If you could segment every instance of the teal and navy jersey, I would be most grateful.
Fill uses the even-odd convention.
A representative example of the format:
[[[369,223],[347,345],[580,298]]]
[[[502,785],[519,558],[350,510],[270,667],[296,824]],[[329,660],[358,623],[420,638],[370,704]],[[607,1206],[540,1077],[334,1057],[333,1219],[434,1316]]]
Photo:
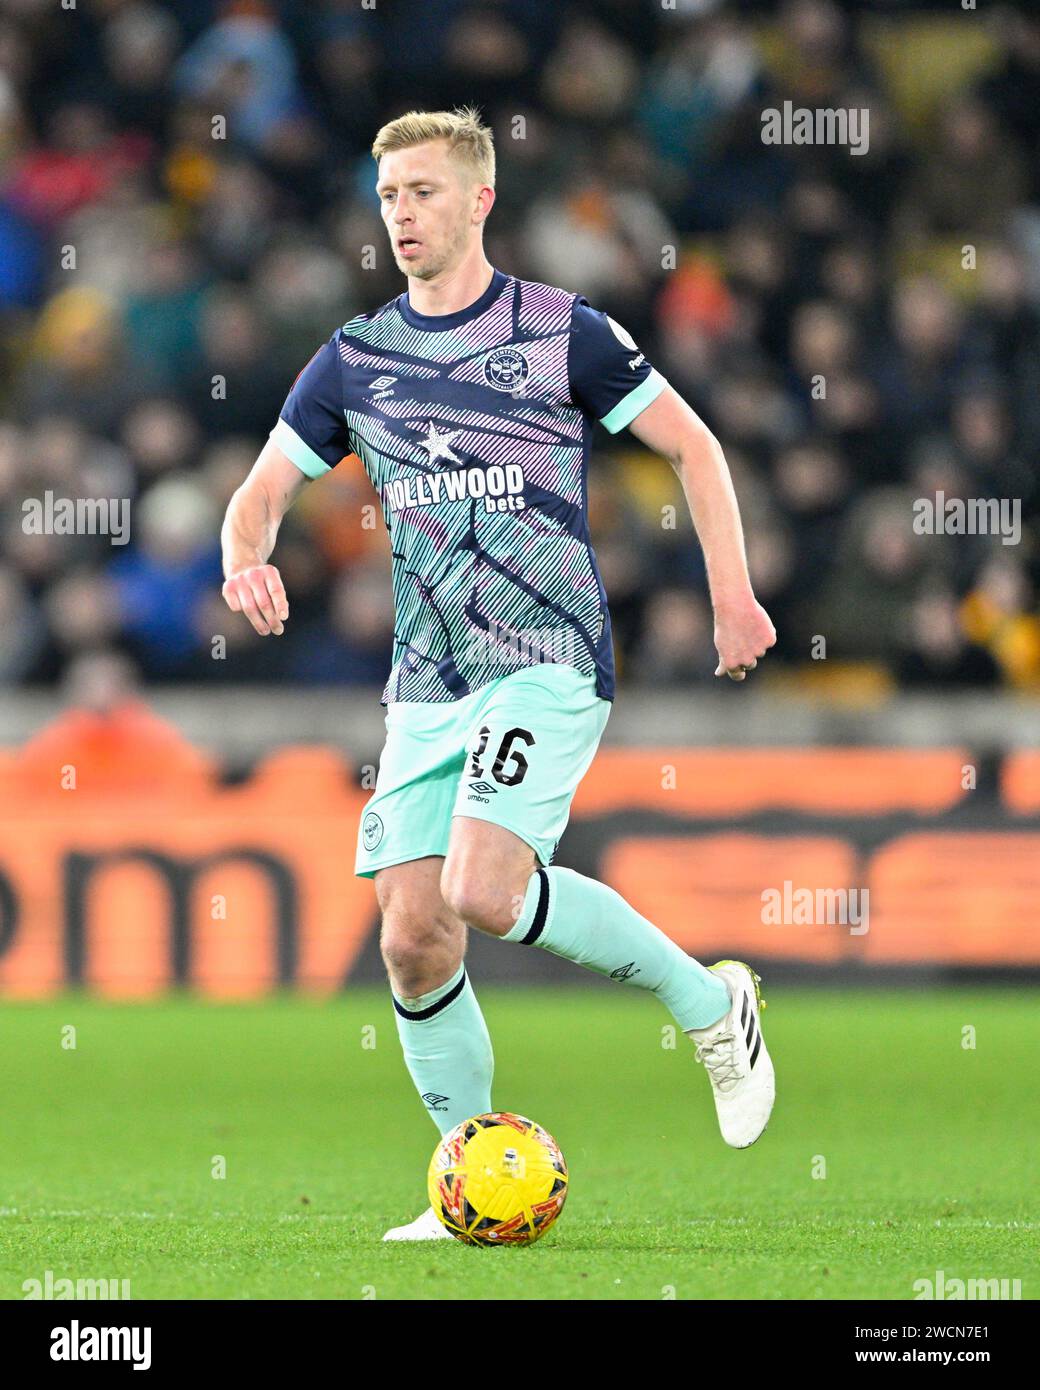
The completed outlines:
[[[291,389],[271,438],[308,477],[320,477],[349,453],[357,453],[380,497],[391,544],[395,626],[393,665],[381,702],[438,702],[458,699],[513,670],[549,661],[595,676],[598,696],[613,699],[614,679],[610,616],[588,531],[586,471],[594,419],[613,433],[628,425],[667,384],[623,329],[581,297],[540,283],[517,280],[496,270],[486,293],[463,311],[430,317],[414,312],[406,294],[338,329],[304,368]]]

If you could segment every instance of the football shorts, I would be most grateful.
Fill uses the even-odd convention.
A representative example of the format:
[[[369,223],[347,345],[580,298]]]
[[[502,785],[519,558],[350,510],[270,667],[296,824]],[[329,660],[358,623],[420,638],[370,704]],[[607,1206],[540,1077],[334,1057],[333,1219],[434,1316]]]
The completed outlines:
[[[371,878],[378,869],[424,857],[447,855],[452,818],[465,815],[503,826],[532,847],[542,865],[550,864],[568,820],[572,797],[595,754],[610,711],[610,702],[595,694],[595,678],[560,663],[532,665],[498,678],[455,702],[390,702],[386,715],[386,741],[381,754],[375,789],[360,818],[355,874]]]

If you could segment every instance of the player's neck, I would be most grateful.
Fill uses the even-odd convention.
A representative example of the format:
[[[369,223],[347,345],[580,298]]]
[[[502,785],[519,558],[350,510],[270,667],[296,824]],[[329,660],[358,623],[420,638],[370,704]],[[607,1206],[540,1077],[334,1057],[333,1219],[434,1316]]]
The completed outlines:
[[[408,277],[408,304],[416,313],[427,316],[449,315],[465,309],[477,301],[488,288],[494,275],[494,269],[481,252],[472,262],[464,262],[429,281]]]

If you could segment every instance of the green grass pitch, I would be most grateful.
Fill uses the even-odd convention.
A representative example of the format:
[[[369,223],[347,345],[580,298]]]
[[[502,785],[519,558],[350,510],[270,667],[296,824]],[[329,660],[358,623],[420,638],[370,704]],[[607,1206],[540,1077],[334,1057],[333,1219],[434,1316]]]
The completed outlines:
[[[0,1007],[0,1298],[20,1299],[27,1278],[129,1278],[132,1298],[277,1298],[911,1299],[921,1277],[1020,1279],[1025,1300],[1040,1290],[1036,1156],[1040,1131],[1038,992],[1025,990],[869,991],[767,989],[765,1027],[778,1072],[778,1101],[770,1127],[753,1149],[733,1152],[719,1138],[708,1084],[685,1039],[662,1047],[667,1016],[649,997],[617,989],[480,991],[496,1050],[495,1105],[534,1116],[558,1136],[571,1169],[570,1199],[555,1229],[531,1248],[488,1251],[452,1244],[385,1246],[382,1231],[417,1215],[425,1204],[425,1170],[437,1137],[405,1074],[386,992],[357,988],[338,1000],[229,1005],[174,999],[154,1005],[114,1005],[79,997]],[[66,1024],[76,1027],[76,1049],[61,1046]],[[967,1026],[975,1028],[975,1049],[961,1046]],[[226,1177],[212,1176],[217,1154],[226,1160]]]

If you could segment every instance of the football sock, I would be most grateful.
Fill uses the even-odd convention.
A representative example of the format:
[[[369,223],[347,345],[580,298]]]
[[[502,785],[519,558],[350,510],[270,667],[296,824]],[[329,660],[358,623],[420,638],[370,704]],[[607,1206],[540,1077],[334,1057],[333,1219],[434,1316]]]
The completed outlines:
[[[693,959],[607,885],[560,866],[536,870],[530,878],[519,919],[503,939],[539,947],[610,978],[651,991],[667,1007],[683,1030],[706,1027],[720,1019],[730,1008],[730,995],[724,982]]]
[[[470,1116],[491,1112],[493,1052],[486,1024],[463,965],[444,985],[417,998],[401,998],[391,990],[397,1026],[408,1070],[421,1098],[442,1135]]]

